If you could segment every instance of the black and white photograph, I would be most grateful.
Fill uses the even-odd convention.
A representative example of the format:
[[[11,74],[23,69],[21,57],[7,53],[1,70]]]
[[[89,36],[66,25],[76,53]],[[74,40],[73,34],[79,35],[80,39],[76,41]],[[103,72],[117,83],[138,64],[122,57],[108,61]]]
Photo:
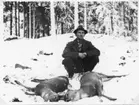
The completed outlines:
[[[47,0],[38,1],[40,0],[28,1],[19,0],[11,1],[4,0],[0,2],[1,13],[0,22],[1,26],[0,43],[0,100],[6,104],[80,104],[139,104],[139,83],[137,82],[139,79],[139,32],[138,24],[139,6],[139,1],[135,0],[129,0],[121,1],[113,0],[109,1],[103,0]]]

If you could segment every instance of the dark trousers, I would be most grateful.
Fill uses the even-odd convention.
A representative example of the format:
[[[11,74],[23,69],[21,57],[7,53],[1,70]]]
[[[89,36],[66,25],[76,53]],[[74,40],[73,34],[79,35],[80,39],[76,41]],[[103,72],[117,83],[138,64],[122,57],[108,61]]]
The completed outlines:
[[[99,60],[98,56],[93,56],[91,57],[87,57],[83,59],[79,58],[74,59],[69,57],[64,59],[63,62],[62,62],[69,75],[73,75],[75,73],[80,73],[90,71],[92,71],[96,65],[99,61]]]

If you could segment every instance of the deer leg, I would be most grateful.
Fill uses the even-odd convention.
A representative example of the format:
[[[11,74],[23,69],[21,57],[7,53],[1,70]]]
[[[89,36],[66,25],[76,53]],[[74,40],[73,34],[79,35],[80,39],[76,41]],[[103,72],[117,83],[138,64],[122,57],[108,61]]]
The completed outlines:
[[[126,75],[106,75],[102,73],[98,73],[98,74],[100,77],[101,79],[102,77],[102,81],[105,82],[109,81],[114,78],[118,78],[128,76]]]
[[[118,99],[107,96],[103,94],[102,95],[102,96],[112,101],[114,101]]]
[[[26,86],[20,82],[16,80],[15,79],[15,83],[25,88],[30,91],[34,91],[34,88],[33,88]]]
[[[28,95],[37,95],[35,93],[31,93],[26,91],[25,94]]]
[[[40,82],[38,83],[43,82],[49,80],[47,79],[34,79],[30,81],[35,82]]]

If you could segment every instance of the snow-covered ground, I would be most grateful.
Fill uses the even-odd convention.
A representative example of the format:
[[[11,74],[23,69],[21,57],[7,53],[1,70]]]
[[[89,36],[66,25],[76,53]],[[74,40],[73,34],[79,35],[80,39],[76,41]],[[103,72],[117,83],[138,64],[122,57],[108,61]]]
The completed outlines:
[[[28,96],[23,92],[23,88],[13,83],[16,78],[17,79],[22,82],[26,85],[32,87],[36,86],[36,83],[29,81],[34,78],[38,78],[41,79],[46,78],[50,78],[61,75],[67,75],[66,71],[61,63],[63,59],[61,55],[66,43],[74,39],[76,37],[72,34],[64,35],[60,35],[48,37],[37,39],[22,39],[10,41],[1,42],[0,45],[0,96],[5,102],[10,103],[15,99],[16,99],[25,103],[42,103],[44,102],[42,98],[38,96]],[[89,34],[84,38],[91,41],[93,45],[95,45],[101,52],[100,60],[99,64],[95,67],[94,71],[103,73],[111,75],[128,74],[128,76],[120,78],[116,78],[110,81],[104,83],[104,94],[118,99],[115,101],[110,101],[107,99],[102,97],[103,101],[104,102],[100,102],[97,96],[89,98],[85,98],[80,100],[76,102],[66,102],[60,101],[57,103],[79,103],[104,104],[127,104],[134,103],[139,104],[139,85],[137,81],[139,80],[138,72],[139,70],[139,44],[136,42],[128,42],[123,39],[125,38],[118,38],[110,36],[94,35]],[[70,81],[74,89],[78,89],[80,85],[76,74],[75,77]],[[15,64],[20,64],[24,66],[30,67],[30,69],[15,68]],[[49,103],[51,102],[46,102]]]

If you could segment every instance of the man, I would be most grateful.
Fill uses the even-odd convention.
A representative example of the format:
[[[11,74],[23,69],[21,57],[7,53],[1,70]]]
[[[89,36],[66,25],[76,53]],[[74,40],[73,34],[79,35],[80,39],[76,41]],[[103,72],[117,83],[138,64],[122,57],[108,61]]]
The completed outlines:
[[[100,52],[97,48],[92,45],[92,43],[84,39],[84,37],[87,33],[87,29],[86,31],[80,24],[76,30],[74,30],[74,34],[75,34],[77,38],[75,40],[68,43],[65,48],[62,55],[64,58],[63,62],[62,63],[67,71],[70,79],[71,78],[72,78],[75,72],[76,73],[81,73],[89,71],[92,71],[95,66],[99,61],[99,58],[98,58],[100,54]]]

